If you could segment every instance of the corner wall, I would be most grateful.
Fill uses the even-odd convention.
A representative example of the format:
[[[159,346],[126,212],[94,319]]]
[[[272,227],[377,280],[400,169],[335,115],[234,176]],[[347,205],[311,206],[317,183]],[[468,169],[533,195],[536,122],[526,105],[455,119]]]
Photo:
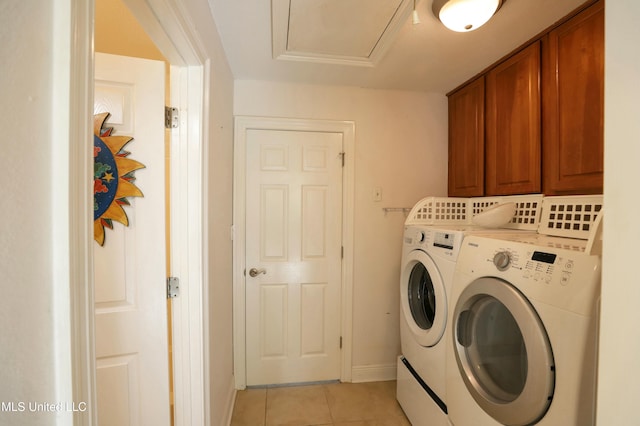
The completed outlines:
[[[70,403],[73,396],[73,370],[70,325],[73,321],[70,304],[74,274],[71,255],[72,234],[69,213],[76,213],[70,206],[74,184],[71,178],[80,174],[68,170],[67,164],[73,157],[76,139],[70,136],[69,122],[74,120],[70,116],[69,72],[71,41],[68,37],[71,25],[59,2],[41,2],[37,0],[6,0],[0,5],[0,64],[0,125],[2,129],[0,165],[3,175],[0,196],[0,268],[2,274],[0,308],[0,425],[59,425],[71,423],[72,413],[29,409],[29,403]]]
[[[447,98],[443,95],[401,91],[374,90],[348,87],[301,85],[297,84],[236,80],[235,85],[235,99],[234,114],[239,115],[354,121],[356,138],[355,159],[355,201],[353,319],[353,381],[385,380],[395,378],[396,358],[400,351],[399,328],[399,282],[402,233],[405,216],[400,212],[383,213],[382,207],[411,207],[421,198],[428,195],[446,196],[447,190]],[[374,188],[382,189],[382,202],[373,201]]]
[[[638,102],[640,95],[640,51],[636,48],[640,33],[637,22],[640,17],[640,4],[635,0],[606,1],[605,10],[605,129],[604,234],[599,366],[597,420],[597,425],[625,425],[640,424],[640,413],[638,409],[638,396],[640,392],[640,381],[636,380],[640,372],[638,361],[640,354],[640,311],[637,304],[640,299],[640,288],[635,267],[638,262],[638,246],[640,239],[640,222],[637,215],[640,208],[637,185],[640,180],[640,124]]]

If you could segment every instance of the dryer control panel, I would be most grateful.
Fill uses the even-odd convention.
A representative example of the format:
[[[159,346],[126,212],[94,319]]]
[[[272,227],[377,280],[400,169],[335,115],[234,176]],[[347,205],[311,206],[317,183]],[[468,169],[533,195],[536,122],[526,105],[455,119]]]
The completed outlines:
[[[466,280],[473,281],[473,277],[492,276],[506,281],[526,294],[528,298],[552,305],[562,305],[566,308],[578,313],[590,313],[593,306],[600,280],[600,261],[598,257],[585,254],[580,248],[573,250],[565,248],[573,241],[566,241],[557,237],[521,236],[517,242],[514,238],[509,240],[492,237],[468,236],[465,240],[458,259],[456,272],[460,277],[469,276]],[[454,288],[459,284],[454,279]]]
[[[522,271],[522,277],[528,279],[538,282],[551,283],[554,279],[562,285],[567,285],[571,279],[572,271],[573,259],[553,253],[534,250],[523,252],[509,248],[501,247],[495,251],[491,260],[498,271],[505,271],[512,267],[515,270]],[[562,271],[558,278],[554,275],[558,268]]]

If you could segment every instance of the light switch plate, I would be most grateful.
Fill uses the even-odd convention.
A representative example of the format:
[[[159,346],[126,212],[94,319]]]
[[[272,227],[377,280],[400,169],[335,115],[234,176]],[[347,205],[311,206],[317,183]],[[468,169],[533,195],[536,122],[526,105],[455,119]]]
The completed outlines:
[[[382,201],[382,191],[380,187],[377,187],[373,189],[372,198],[374,202],[378,202]]]

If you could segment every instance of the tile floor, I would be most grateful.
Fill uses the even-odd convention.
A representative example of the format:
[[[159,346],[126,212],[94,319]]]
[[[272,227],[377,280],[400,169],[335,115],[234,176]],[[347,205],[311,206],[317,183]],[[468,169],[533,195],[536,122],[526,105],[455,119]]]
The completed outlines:
[[[411,426],[396,400],[396,381],[386,381],[385,382],[324,384],[288,387],[280,387],[253,389],[238,391],[231,426],[300,426],[323,425],[348,426]]]

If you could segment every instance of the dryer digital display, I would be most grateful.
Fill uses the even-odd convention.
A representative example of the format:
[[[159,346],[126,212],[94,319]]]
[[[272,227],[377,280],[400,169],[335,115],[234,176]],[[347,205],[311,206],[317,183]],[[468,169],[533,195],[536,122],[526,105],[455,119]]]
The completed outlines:
[[[552,264],[555,262],[557,255],[555,254],[548,253],[537,251],[535,251],[532,256],[532,260],[547,263]]]
[[[454,238],[455,238],[454,234],[442,232],[435,232],[434,235],[434,240],[433,244],[435,247],[439,247],[447,249],[452,250],[454,246]]]

